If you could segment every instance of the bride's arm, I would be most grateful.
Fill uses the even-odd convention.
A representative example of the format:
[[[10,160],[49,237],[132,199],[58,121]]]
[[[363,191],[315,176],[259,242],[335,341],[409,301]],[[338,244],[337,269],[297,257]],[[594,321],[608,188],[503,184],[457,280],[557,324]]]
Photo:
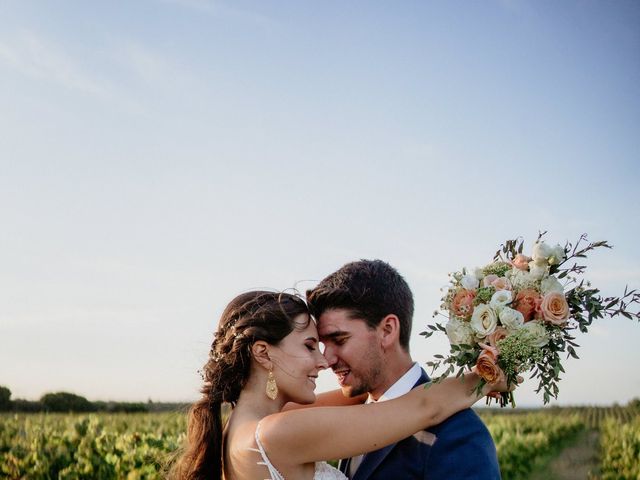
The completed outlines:
[[[506,385],[486,385],[479,396],[474,390],[480,378],[474,373],[469,373],[460,378],[450,378],[426,388],[420,385],[407,394],[393,400],[363,405],[301,409],[278,413],[265,417],[261,423],[261,439],[269,457],[276,464],[296,465],[315,461],[348,457],[375,450],[403,439],[422,429],[438,424],[453,414],[470,406],[492,390],[506,390]]]
[[[314,403],[308,404],[301,404],[290,402],[285,405],[282,411],[288,411],[296,409],[327,406],[343,406],[363,404],[366,400],[368,396],[366,393],[355,397],[348,397],[344,395],[340,389],[337,389],[317,394]]]

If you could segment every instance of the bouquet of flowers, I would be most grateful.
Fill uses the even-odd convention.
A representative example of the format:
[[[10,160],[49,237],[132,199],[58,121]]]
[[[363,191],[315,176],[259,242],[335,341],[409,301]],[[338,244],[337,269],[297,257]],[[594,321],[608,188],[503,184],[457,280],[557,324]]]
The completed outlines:
[[[577,264],[590,250],[612,247],[605,241],[589,243],[585,234],[574,244],[550,246],[543,241],[544,231],[533,245],[531,257],[523,254],[524,241],[520,239],[506,241],[496,253],[492,263],[472,271],[466,269],[450,274],[451,284],[442,300],[441,311],[434,312],[449,319],[444,326],[438,322],[420,334],[428,337],[438,330],[448,335],[451,350],[449,356],[435,355],[436,360],[427,363],[434,372],[443,366],[447,368],[436,382],[458,370],[460,376],[466,369],[475,368],[481,379],[478,391],[487,383],[493,383],[505,377],[509,385],[516,384],[519,374],[532,370],[531,378],[537,378],[539,383],[536,393],[543,391],[544,404],[548,403],[551,397],[557,398],[560,373],[564,371],[561,360],[562,352],[577,359],[574,331],[586,332],[595,318],[622,316],[640,321],[640,311],[631,311],[628,307],[640,305],[640,292],[626,289],[621,297],[601,297],[598,290],[580,277],[587,267]],[[515,405],[512,392],[500,394],[500,406]]]

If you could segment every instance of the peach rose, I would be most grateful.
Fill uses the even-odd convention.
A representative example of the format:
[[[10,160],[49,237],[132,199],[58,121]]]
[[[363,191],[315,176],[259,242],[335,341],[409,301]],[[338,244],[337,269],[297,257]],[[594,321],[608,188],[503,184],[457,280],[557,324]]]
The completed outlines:
[[[473,301],[475,297],[475,292],[465,289],[461,289],[456,292],[451,302],[451,310],[454,315],[464,318],[469,318],[473,311]]]
[[[544,320],[555,325],[563,325],[569,317],[569,306],[563,293],[553,291],[544,296],[541,303],[540,308]]]
[[[501,327],[497,327],[494,332],[487,336],[486,340],[490,346],[494,348],[499,353],[499,349],[497,343],[501,340],[508,336],[508,332],[505,328]]]
[[[512,288],[510,281],[507,278],[503,277],[499,277],[492,281],[490,285],[494,287],[497,291],[502,290],[511,290]]]
[[[476,367],[477,373],[488,383],[492,384],[497,382],[504,378],[504,374],[497,364],[497,351],[492,348],[488,349],[483,349],[477,360]]]
[[[516,269],[527,271],[529,262],[532,260],[531,258],[526,256],[522,254],[517,254],[511,263]]]
[[[542,299],[541,295],[536,290],[530,289],[522,289],[516,296],[514,302],[514,309],[522,313],[525,322],[530,321],[539,311]]]

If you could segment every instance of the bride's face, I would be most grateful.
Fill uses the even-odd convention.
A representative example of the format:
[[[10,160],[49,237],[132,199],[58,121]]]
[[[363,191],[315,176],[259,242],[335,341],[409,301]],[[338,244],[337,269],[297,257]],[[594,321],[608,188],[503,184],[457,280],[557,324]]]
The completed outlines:
[[[270,357],[274,365],[273,373],[279,390],[286,401],[291,401],[304,404],[313,402],[315,398],[316,381],[320,370],[327,368],[327,361],[320,351],[318,333],[315,325],[306,314],[302,314],[294,319],[295,324],[304,328],[297,327],[276,346],[272,346],[270,350]]]

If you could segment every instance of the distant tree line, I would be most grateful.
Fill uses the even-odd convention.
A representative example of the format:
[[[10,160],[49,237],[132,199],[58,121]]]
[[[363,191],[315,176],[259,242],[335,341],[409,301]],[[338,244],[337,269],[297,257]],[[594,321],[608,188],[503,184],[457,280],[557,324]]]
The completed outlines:
[[[89,401],[85,397],[67,392],[46,393],[38,401],[33,401],[22,399],[11,400],[11,390],[4,386],[0,386],[0,412],[96,412],[121,413],[175,411],[186,408],[186,404],[176,403],[157,403],[150,400],[146,403],[140,402]]]

